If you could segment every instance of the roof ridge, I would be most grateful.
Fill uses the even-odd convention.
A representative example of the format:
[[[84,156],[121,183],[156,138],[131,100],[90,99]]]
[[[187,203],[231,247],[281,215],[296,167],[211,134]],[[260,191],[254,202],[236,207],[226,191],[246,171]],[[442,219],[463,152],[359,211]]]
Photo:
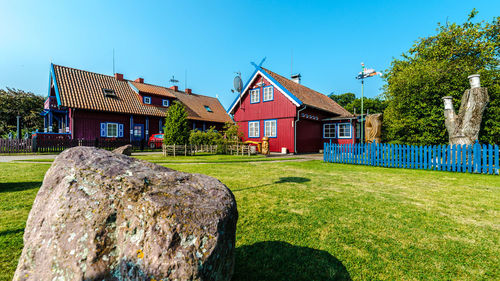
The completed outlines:
[[[266,71],[271,72],[289,81],[297,84],[297,86],[303,87],[307,89],[315,92],[326,96],[326,95],[322,93],[308,87],[302,84],[295,82],[292,80],[281,75],[266,68],[262,67],[260,67]]]
[[[114,75],[108,75],[100,73],[90,71],[76,68],[72,67],[63,66],[63,65],[52,64],[52,65],[63,68],[74,70],[85,72],[102,76],[110,77],[111,78],[115,78]],[[124,79],[124,81],[129,81],[126,79]]]

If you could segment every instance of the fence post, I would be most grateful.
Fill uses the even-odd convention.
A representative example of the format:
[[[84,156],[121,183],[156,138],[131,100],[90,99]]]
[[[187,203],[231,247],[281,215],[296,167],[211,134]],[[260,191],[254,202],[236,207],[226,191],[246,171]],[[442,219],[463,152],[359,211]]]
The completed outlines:
[[[499,163],[500,161],[499,146],[497,145],[495,145],[494,148],[495,167],[496,171],[495,169],[494,174],[499,174],[500,172],[500,167]]]

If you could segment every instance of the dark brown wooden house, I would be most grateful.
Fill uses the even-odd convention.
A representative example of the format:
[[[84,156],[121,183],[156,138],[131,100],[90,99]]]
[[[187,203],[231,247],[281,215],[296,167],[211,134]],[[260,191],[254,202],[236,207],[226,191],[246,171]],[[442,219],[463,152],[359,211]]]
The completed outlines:
[[[44,118],[44,132],[36,133],[40,137],[49,138],[54,135],[75,139],[93,139],[100,138],[136,141],[147,140],[153,134],[162,133],[165,114],[173,101],[180,101],[186,108],[192,129],[205,130],[212,126],[220,130],[225,122],[233,122],[217,98],[192,93],[191,88],[180,92],[177,85],[169,88],[145,83],[143,77],[132,81],[123,78],[123,74],[116,73],[115,76],[110,76],[67,67],[51,64],[49,90],[47,99],[42,114]]]

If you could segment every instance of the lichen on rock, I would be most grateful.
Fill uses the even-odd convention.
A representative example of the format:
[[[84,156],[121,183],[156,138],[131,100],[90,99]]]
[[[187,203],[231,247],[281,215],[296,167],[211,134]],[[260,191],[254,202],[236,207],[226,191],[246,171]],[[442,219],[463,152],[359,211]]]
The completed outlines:
[[[234,250],[237,212],[235,199],[230,190],[217,179],[203,175],[178,172],[158,165],[102,150],[88,147],[77,147],[65,151],[57,157],[48,171],[36,198],[28,219],[24,236],[24,248],[13,280],[231,280],[234,263]]]

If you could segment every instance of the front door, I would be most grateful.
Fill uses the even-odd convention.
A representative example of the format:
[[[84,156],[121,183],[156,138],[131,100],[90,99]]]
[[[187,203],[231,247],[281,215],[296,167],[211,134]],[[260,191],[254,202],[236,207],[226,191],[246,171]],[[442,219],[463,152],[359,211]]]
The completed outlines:
[[[133,141],[135,142],[139,142],[144,139],[144,125],[142,124],[134,124],[133,129]]]

